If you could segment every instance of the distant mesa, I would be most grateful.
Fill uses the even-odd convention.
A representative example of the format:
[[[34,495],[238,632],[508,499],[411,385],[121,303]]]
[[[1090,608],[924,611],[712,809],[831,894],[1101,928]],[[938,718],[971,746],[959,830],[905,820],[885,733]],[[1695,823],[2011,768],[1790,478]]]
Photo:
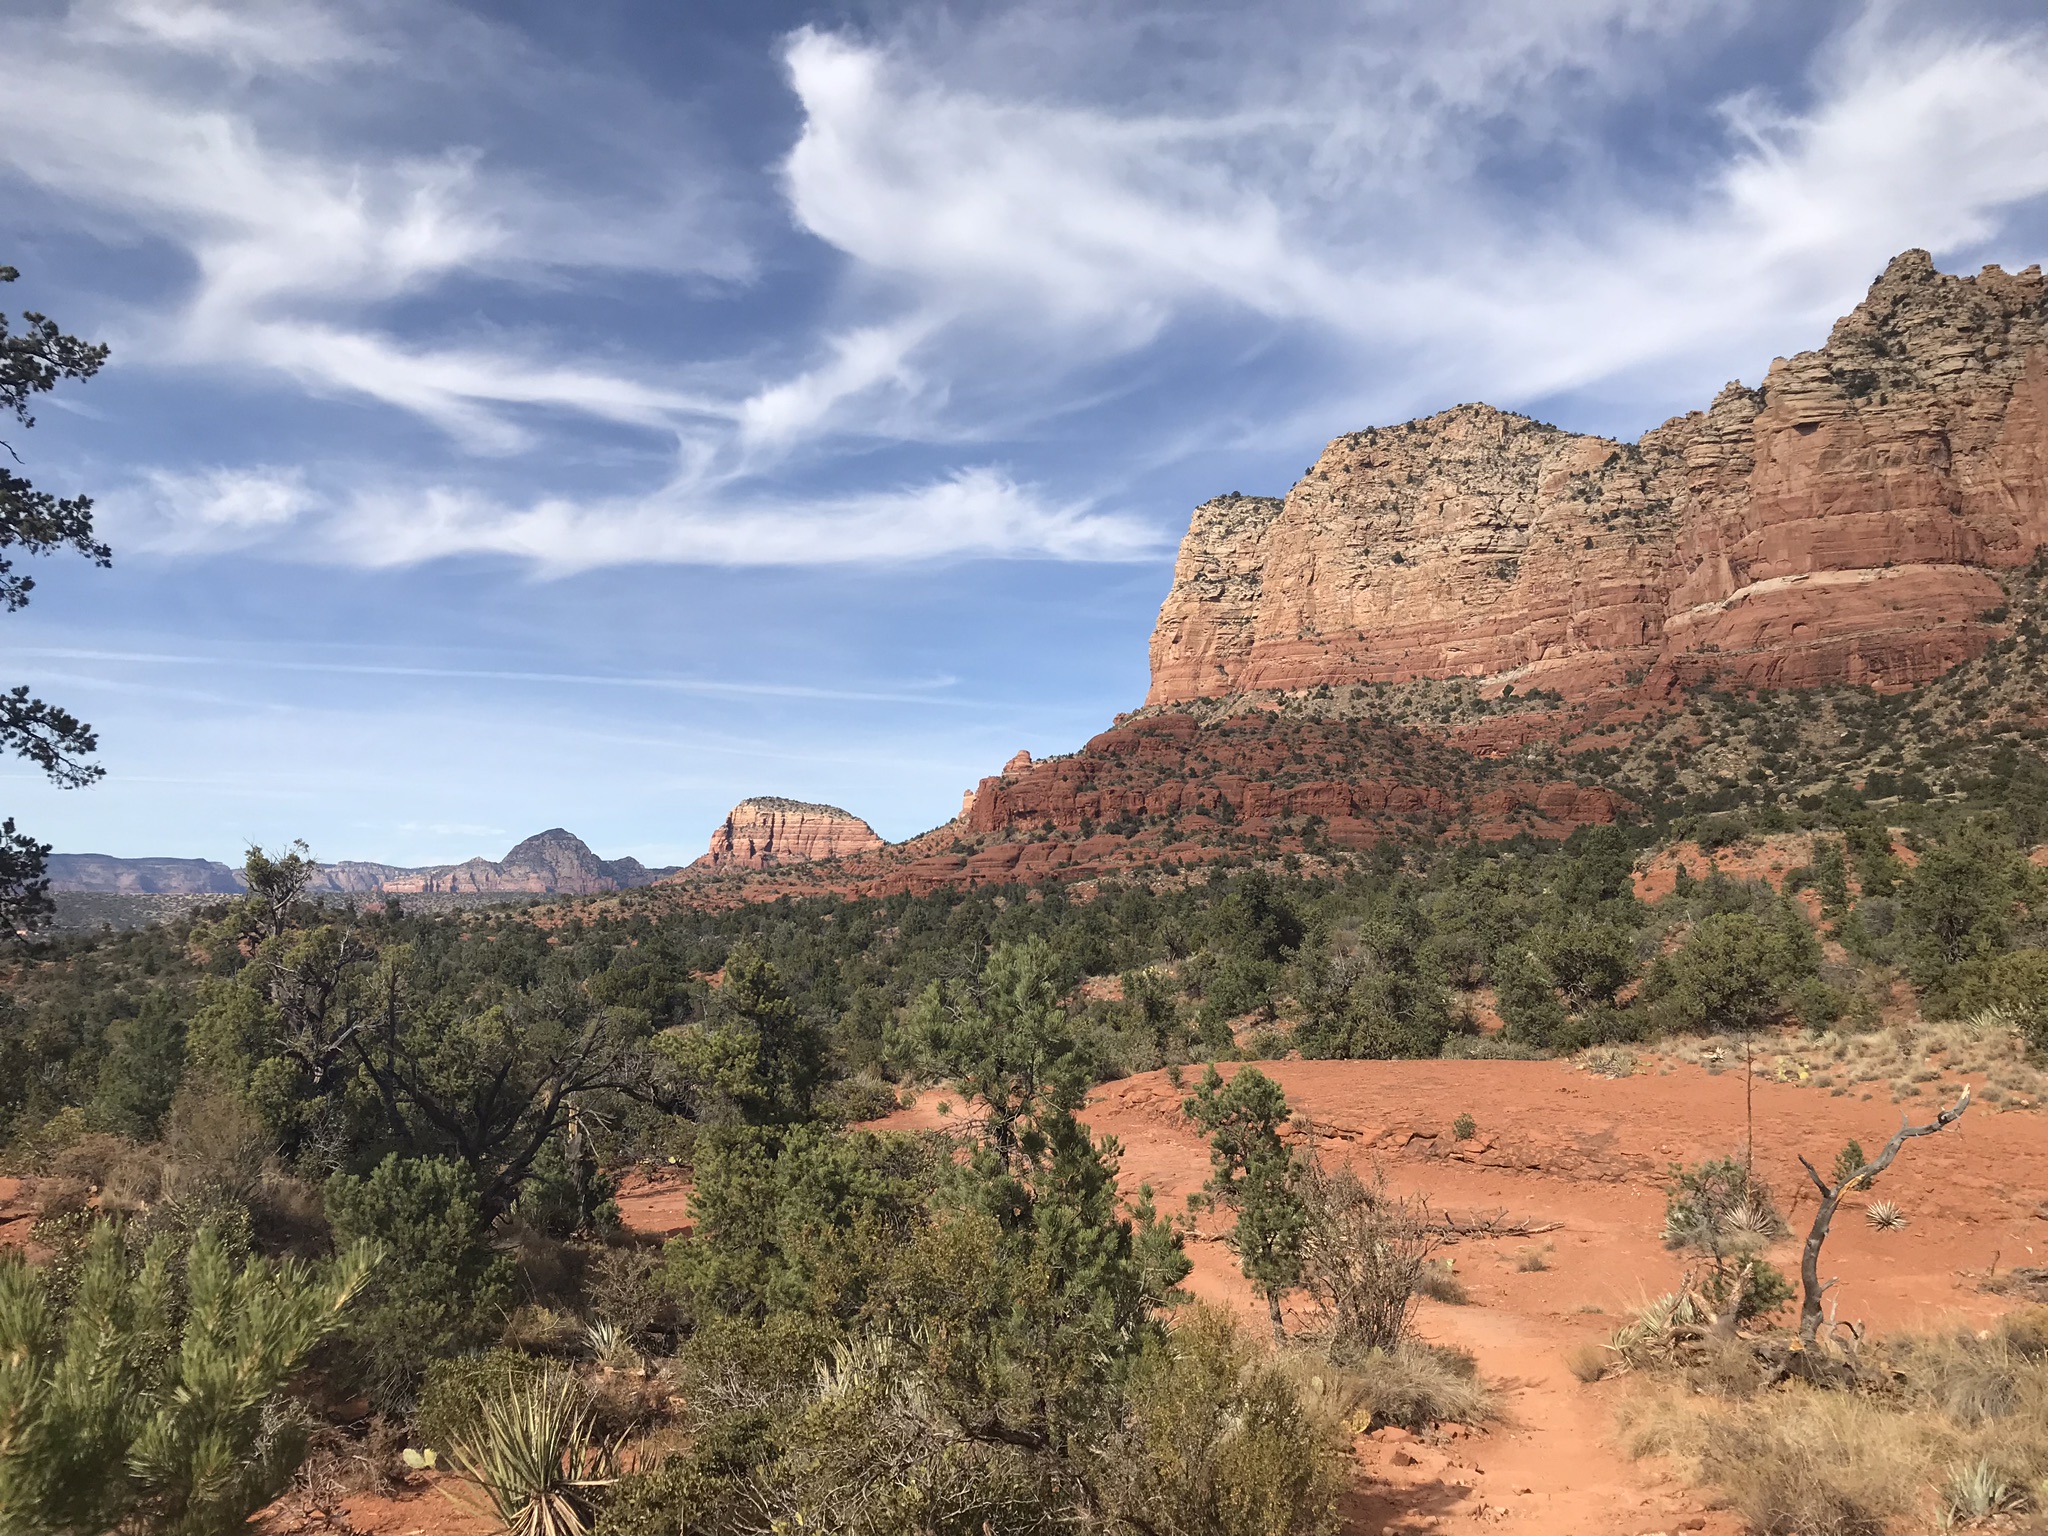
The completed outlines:
[[[601,860],[576,836],[560,828],[552,828],[521,841],[498,862],[478,858],[459,865],[429,869],[387,871],[373,889],[392,894],[593,894],[646,885],[671,870],[650,871],[636,859]],[[382,870],[381,866],[339,866],[333,870]]]
[[[206,859],[161,857],[121,858],[97,854],[54,854],[48,859],[47,871],[52,892],[121,894],[236,895],[245,888],[240,872],[221,862]]]
[[[887,844],[865,821],[838,807],[763,795],[739,802],[712,836],[709,850],[689,868],[694,871],[758,870],[836,858],[883,848]]]
[[[650,870],[636,859],[602,860],[574,834],[554,827],[522,841],[497,862],[477,857],[461,864],[415,868],[360,861],[323,864],[308,889],[317,894],[381,895],[386,894],[593,894],[647,885],[675,872],[674,866]],[[214,860],[151,857],[121,858],[95,854],[54,854],[49,861],[50,890],[57,893],[235,895],[246,888],[240,870]]]

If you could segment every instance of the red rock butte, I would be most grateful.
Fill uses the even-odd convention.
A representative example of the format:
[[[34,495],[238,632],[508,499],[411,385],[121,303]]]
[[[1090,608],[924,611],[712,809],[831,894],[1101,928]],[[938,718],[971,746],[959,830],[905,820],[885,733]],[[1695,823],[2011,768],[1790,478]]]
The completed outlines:
[[[1151,706],[1257,691],[1445,677],[1554,690],[1571,700],[1642,687],[1654,692],[1714,681],[1769,688],[1855,682],[1896,689],[1924,682],[1978,653],[1996,633],[2000,568],[2024,565],[2048,538],[2048,290],[2039,267],[1948,277],[1917,249],[1898,256],[1819,350],[1775,360],[1760,388],[1730,383],[1707,409],[1680,416],[1628,443],[1573,433],[1481,404],[1338,438],[1283,499],[1226,495],[1196,509],[1151,642]]]
[[[709,850],[689,867],[693,870],[758,870],[848,856],[884,847],[884,841],[865,821],[838,807],[764,795],[739,802],[712,836]]]
[[[2048,539],[2048,286],[2039,267],[1948,277],[1920,250],[1897,256],[1820,349],[1773,362],[1761,386],[1727,385],[1708,408],[1670,420],[1631,443],[1574,433],[1480,404],[1338,438],[1284,498],[1225,495],[1196,508],[1153,634],[1147,706],[1070,754],[1036,762],[1022,751],[970,793],[945,827],[834,865],[831,887],[859,895],[1062,878],[1213,859],[1231,845],[1303,849],[1308,826],[1329,846],[1361,848],[1388,837],[1554,837],[1628,813],[1621,795],[1576,773],[1570,783],[1513,761],[1517,749],[1605,722],[1652,719],[1691,687],[1917,686],[1976,656],[2010,628],[2001,573],[2027,564]],[[1487,697],[1546,690],[1570,707],[1404,725],[1361,698],[1288,711],[1313,690],[1453,679]],[[824,888],[815,870],[757,876],[735,900]]]

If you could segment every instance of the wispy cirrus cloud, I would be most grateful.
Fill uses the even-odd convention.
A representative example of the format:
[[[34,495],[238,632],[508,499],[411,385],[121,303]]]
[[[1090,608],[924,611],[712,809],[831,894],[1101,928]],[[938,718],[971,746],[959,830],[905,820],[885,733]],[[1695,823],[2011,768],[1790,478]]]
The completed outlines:
[[[375,569],[461,556],[507,555],[551,576],[633,563],[756,566],[895,564],[936,559],[995,558],[1113,561],[1154,557],[1165,549],[1159,530],[1138,519],[1078,503],[1062,503],[996,469],[976,466],[933,481],[884,490],[800,498],[744,495],[679,482],[645,495],[582,499],[551,496],[514,504],[456,486],[408,484],[319,492],[296,470],[215,469],[185,474],[160,471],[106,499],[108,524],[127,547],[173,553],[272,549],[292,559]]]
[[[378,567],[489,553],[555,572],[624,563],[809,564],[998,556],[1118,560],[1157,552],[1169,520],[1059,462],[1061,434],[1131,409],[1126,460],[1313,443],[1332,429],[1478,394],[1513,404],[1583,390],[1628,394],[1648,420],[1840,313],[1887,255],[1914,243],[1953,253],[1984,243],[2048,195],[2048,38],[2040,26],[1845,0],[1799,13],[1707,0],[1276,1],[1270,8],[1038,0],[959,13],[909,5],[873,25],[801,26],[778,39],[789,123],[766,164],[731,154],[702,114],[613,70],[566,68],[511,28],[432,0],[78,0],[0,19],[0,44],[22,62],[0,104],[0,158],[48,216],[179,253],[191,276],[169,305],[120,314],[122,358],[164,372],[211,370],[284,383],[310,405],[363,402],[447,433],[452,452],[429,464],[337,446],[289,477],[257,461],[135,465],[118,504],[143,546],[193,555],[229,547]],[[1228,357],[1275,359],[1258,388],[1237,384]],[[581,483],[550,459],[631,460]],[[505,462],[533,470],[531,491],[508,494]],[[789,270],[827,259],[790,303]]]
[[[57,15],[31,14],[0,22],[0,46],[26,64],[0,98],[0,162],[44,194],[46,217],[78,219],[105,233],[162,241],[186,254],[195,276],[169,312],[126,315],[124,354],[158,366],[219,367],[283,374],[314,394],[362,396],[425,418],[484,452],[516,452],[532,438],[507,407],[530,407],[667,431],[733,407],[683,384],[667,359],[578,361],[544,333],[465,337],[449,326],[392,319],[388,306],[425,299],[454,282],[488,282],[507,295],[605,271],[641,271],[678,279],[735,281],[750,271],[717,175],[680,157],[637,199],[620,196],[647,168],[614,165],[620,180],[591,195],[459,141],[428,149],[369,143],[360,123],[324,122],[319,102],[431,94],[452,50],[483,55],[479,77],[515,89],[542,73],[507,33],[462,24],[456,14],[423,4],[407,13],[444,51],[391,49],[330,6],[209,3],[205,0],[101,0]],[[307,76],[303,91],[277,85],[293,74]]]
[[[1846,7],[1784,102],[1764,88],[1721,96],[1682,157],[1627,177],[1613,112],[1642,112],[1700,31],[1725,40],[1740,9],[1590,1],[1556,8],[1507,3],[1440,8],[1432,25],[1414,7],[1295,5],[1251,35],[1211,12],[1199,15],[1207,52],[1175,59],[1178,101],[1137,90],[1104,102],[1047,87],[1057,50],[1019,69],[946,33],[953,55],[935,60],[915,36],[882,41],[814,29],[793,36],[785,58],[806,122],[784,170],[797,218],[898,295],[898,353],[848,389],[955,372],[947,351],[1056,349],[1074,366],[1144,349],[1175,325],[1248,318],[1281,327],[1320,352],[1330,388],[1400,367],[1392,396],[1465,388],[1519,399],[1779,341],[1843,310],[1886,257],[1912,244],[1951,251],[1981,242],[2048,189],[2048,34],[2037,26],[1988,35],[1970,19]],[[1134,30],[1127,62],[1144,79],[1137,52],[1160,39]],[[1101,48],[1116,26],[1071,45]]]

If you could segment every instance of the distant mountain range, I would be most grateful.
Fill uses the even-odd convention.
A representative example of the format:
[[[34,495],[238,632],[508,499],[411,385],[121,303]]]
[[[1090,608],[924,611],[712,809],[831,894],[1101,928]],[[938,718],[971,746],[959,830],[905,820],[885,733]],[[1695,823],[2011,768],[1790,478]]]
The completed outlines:
[[[413,868],[358,861],[323,864],[310,890],[327,894],[589,894],[647,885],[677,872],[676,867],[648,868],[635,859],[601,860],[583,841],[562,828],[552,828],[521,841],[499,861],[477,857],[459,864]],[[240,870],[214,860],[157,857],[121,858],[97,854],[54,854],[49,860],[50,889],[56,893],[234,895],[246,889]]]

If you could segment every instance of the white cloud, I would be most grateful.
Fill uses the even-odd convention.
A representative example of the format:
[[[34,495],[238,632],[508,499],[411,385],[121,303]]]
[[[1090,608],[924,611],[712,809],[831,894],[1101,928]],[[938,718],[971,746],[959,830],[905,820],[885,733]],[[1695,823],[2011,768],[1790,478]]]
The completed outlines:
[[[373,401],[441,428],[468,454],[522,455],[571,444],[597,462],[627,429],[642,474],[649,442],[675,457],[662,485],[506,496],[501,475],[377,462],[296,477],[254,467],[142,471],[109,511],[161,551],[244,547],[378,567],[488,552],[556,571],[637,561],[772,565],[993,555],[1116,560],[1155,552],[1155,541],[1098,490],[1044,489],[1066,466],[1015,477],[985,465],[1056,452],[1058,424],[1149,391],[1123,456],[1140,466],[1199,448],[1312,444],[1329,430],[1479,395],[1515,404],[1582,387],[1672,404],[1815,333],[1901,247],[1967,252],[2048,193],[2048,39],[1882,4],[1855,11],[1799,69],[1711,108],[1697,58],[1780,13],[1722,0],[1484,0],[1426,8],[1401,0],[1204,0],[1151,8],[1116,0],[1038,0],[961,14],[906,7],[886,36],[802,28],[781,43],[798,124],[778,176],[738,195],[678,142],[640,134],[630,86],[568,78],[503,29],[432,1],[83,0],[67,11],[0,18],[0,46],[19,62],[0,101],[0,163],[84,226],[175,250],[191,263],[190,289],[116,338],[123,362],[283,379],[307,397]],[[703,287],[758,275],[732,207],[773,194],[838,263],[836,291],[707,356],[691,331]],[[620,277],[663,285],[614,329],[522,324],[534,295]],[[433,136],[427,97],[459,78],[471,127],[530,109],[537,132]],[[1267,395],[1234,386],[1231,360],[1262,348],[1284,360],[1286,384]],[[573,178],[545,159],[559,139],[585,131],[591,176]],[[416,109],[387,133],[351,93]],[[861,454],[908,444],[919,468],[878,471]]]
[[[1729,20],[1704,8],[1588,0],[1568,6],[1480,5],[1430,11],[1364,6],[1365,22],[1304,45],[1302,27],[1262,17],[1263,40],[1201,16],[1210,43],[1240,42],[1243,51],[1190,64],[1182,101],[1163,105],[1145,91],[1143,58],[1130,56],[1136,103],[1061,100],[1028,68],[1008,87],[984,50],[963,85],[909,40],[887,44],[809,29],[791,38],[786,60],[806,125],[784,168],[793,211],[804,226],[892,286],[903,314],[926,319],[929,338],[895,366],[944,378],[998,330],[1014,349],[1052,348],[1073,366],[1142,348],[1170,325],[1209,315],[1275,322],[1351,358],[1357,378],[1397,371],[1410,398],[1459,387],[1519,399],[1799,336],[1852,301],[1886,258],[1912,244],[1953,251],[1983,240],[2048,187],[2048,43],[2040,32],[1902,31],[1893,7],[1875,7],[1827,46],[1797,108],[1742,96],[1727,104],[1727,138],[1700,146],[1680,179],[1633,184],[1614,174],[1626,146],[1590,136],[1604,106],[1654,96],[1658,72],[1681,69],[1688,29]],[[1486,170],[1488,159],[1531,163],[1545,195],[1532,198]]]
[[[300,0],[257,0],[253,3],[216,3],[212,0],[87,0],[73,10],[73,29],[77,39],[103,44],[156,46],[225,60],[242,70],[277,68],[304,71],[326,64],[379,57],[382,52],[366,39],[343,28],[326,9]]]
[[[480,553],[517,558],[550,575],[635,563],[759,566],[889,564],[931,559],[1006,558],[1111,561],[1152,557],[1162,552],[1157,531],[1125,515],[1051,502],[998,470],[979,466],[906,488],[803,500],[740,496],[679,482],[647,496],[573,500],[556,496],[515,505],[455,486],[394,486],[318,496],[293,472],[152,473],[144,485],[108,498],[109,522],[129,546],[161,553],[264,546],[286,558],[379,569]]]
[[[151,547],[164,551],[236,547],[258,542],[286,528],[317,505],[299,470],[215,469],[194,472],[152,471],[145,478],[152,494],[140,509],[150,520],[141,535]]]
[[[62,23],[20,18],[0,25],[0,44],[18,63],[0,100],[0,165],[82,216],[182,248],[197,271],[188,299],[170,315],[132,318],[122,355],[150,363],[282,371],[315,393],[359,394],[420,415],[485,451],[516,451],[529,437],[501,408],[515,404],[669,431],[701,415],[729,416],[736,406],[666,382],[657,364],[635,370],[543,357],[545,343],[454,344],[405,339],[378,325],[378,305],[425,296],[453,280],[478,278],[514,286],[612,266],[729,279],[743,275],[746,259],[715,216],[715,188],[680,163],[658,201],[620,202],[617,187],[591,198],[487,166],[480,152],[459,145],[418,154],[319,142],[317,98],[296,97],[286,117],[203,67],[221,61],[289,67],[379,65],[333,90],[388,88],[403,75],[321,5],[225,6],[167,0],[123,0],[80,8]],[[166,50],[198,58],[181,68]]]

